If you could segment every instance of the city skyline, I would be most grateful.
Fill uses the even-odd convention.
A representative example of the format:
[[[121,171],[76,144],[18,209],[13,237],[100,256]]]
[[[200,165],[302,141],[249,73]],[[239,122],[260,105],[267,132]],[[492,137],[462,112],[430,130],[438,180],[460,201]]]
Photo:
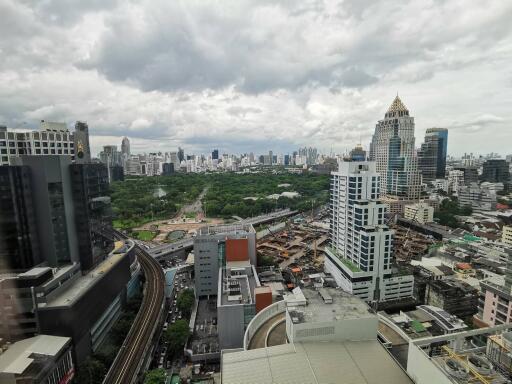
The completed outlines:
[[[133,4],[109,1],[67,8],[54,3],[30,4],[5,0],[0,6],[5,19],[16,21],[2,33],[1,50],[9,59],[2,63],[0,75],[5,85],[0,92],[0,123],[16,128],[35,127],[40,119],[69,122],[84,119],[91,128],[91,145],[94,152],[125,135],[133,139],[134,152],[152,152],[180,146],[194,152],[209,152],[212,147],[224,147],[229,152],[267,151],[270,140],[274,150],[297,148],[311,143],[323,152],[343,152],[361,141],[367,144],[378,120],[397,91],[410,109],[415,111],[417,137],[423,137],[427,128],[440,127],[449,129],[453,140],[449,153],[457,155],[467,152],[506,152],[511,118],[509,106],[510,76],[506,68],[512,54],[508,26],[512,5],[505,3],[484,4],[472,2],[437,5],[414,1],[392,4],[345,2],[339,5],[316,2],[309,5],[291,2],[273,4],[245,1],[217,7],[212,3],[169,4],[162,1],[144,1]],[[481,136],[489,138],[484,142],[475,139]],[[415,15],[398,19],[396,15]],[[240,31],[231,36],[227,30]]]

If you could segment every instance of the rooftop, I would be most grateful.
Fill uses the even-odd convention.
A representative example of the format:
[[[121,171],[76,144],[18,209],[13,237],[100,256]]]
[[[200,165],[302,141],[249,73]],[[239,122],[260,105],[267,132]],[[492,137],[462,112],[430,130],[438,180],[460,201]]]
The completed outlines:
[[[339,321],[350,319],[357,319],[375,316],[365,302],[354,296],[339,289],[325,287],[320,290],[316,290],[312,288],[303,288],[302,292],[307,302],[307,306],[302,306],[288,307],[293,323],[317,323]]]
[[[199,229],[198,235],[211,235],[228,234],[232,235],[233,234],[239,234],[241,235],[251,233],[255,233],[254,227],[250,224],[224,224],[226,225],[206,226]]]
[[[398,95],[397,95],[388,109],[388,112],[409,111],[408,110],[407,108],[401,100]]]
[[[85,275],[78,278],[66,289],[53,298],[46,304],[41,304],[40,309],[51,307],[70,306],[79,298],[91,287],[97,282],[115,265],[127,254],[124,253],[112,253],[106,260],[101,263],[94,269]]]
[[[257,283],[253,273],[252,268],[249,263],[249,267],[243,268],[243,271],[235,267],[230,268],[222,269],[221,274],[222,280],[221,293],[222,293],[219,299],[219,305],[227,305],[248,304],[253,303],[253,293]]]
[[[66,337],[51,336],[45,335],[39,335],[34,337],[25,339],[12,344],[9,349],[0,355],[0,373],[21,374],[37,359],[43,359],[45,356],[52,357],[56,355],[70,342],[70,338]]]
[[[344,342],[319,342],[287,344],[265,348],[222,354],[222,384],[241,383],[256,383],[260,384],[285,383],[337,383],[342,376],[345,383],[358,384],[410,384],[412,381],[385,350],[377,340],[370,341]]]

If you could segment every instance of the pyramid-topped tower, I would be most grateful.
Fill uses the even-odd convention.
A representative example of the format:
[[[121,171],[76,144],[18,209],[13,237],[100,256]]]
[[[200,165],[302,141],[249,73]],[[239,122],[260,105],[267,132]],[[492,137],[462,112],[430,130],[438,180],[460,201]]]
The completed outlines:
[[[398,95],[397,95],[388,109],[388,110],[385,115],[386,118],[392,118],[404,116],[409,116],[409,111]]]

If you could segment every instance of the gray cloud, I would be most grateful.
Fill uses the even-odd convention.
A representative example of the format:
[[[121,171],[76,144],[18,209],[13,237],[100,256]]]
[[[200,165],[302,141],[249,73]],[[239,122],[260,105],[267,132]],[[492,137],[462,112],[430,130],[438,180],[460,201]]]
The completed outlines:
[[[0,0],[0,13],[4,17],[0,27],[0,123],[15,127],[36,127],[39,119],[67,121],[88,120],[96,146],[124,135],[131,136],[137,148],[173,150],[178,145],[206,151],[209,145],[233,151],[249,151],[250,147],[290,150],[301,145],[315,145],[324,150],[343,151],[358,142],[368,143],[376,121],[382,117],[397,90],[416,118],[418,144],[425,129],[432,126],[450,127],[450,152],[509,151],[511,114],[509,102],[512,85],[509,64],[512,60],[512,3],[497,0],[484,3],[474,0],[430,1],[417,0],[389,2],[361,1],[228,0],[223,2],[150,0],[130,1],[106,0]],[[487,137],[484,142],[473,140],[476,134]]]

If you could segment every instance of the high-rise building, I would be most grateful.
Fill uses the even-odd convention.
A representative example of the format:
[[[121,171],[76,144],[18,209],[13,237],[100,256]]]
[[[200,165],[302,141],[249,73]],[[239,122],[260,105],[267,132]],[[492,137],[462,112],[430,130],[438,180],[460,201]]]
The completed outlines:
[[[0,166],[0,271],[7,272],[29,269],[41,262],[39,248],[39,237],[37,229],[32,197],[32,182],[30,168],[26,166]]]
[[[339,286],[345,290],[367,301],[375,302],[399,299],[412,296],[413,288],[413,279],[411,275],[401,274],[397,275],[393,267],[393,231],[386,225],[385,216],[387,205],[378,200],[380,193],[380,176],[376,171],[376,166],[374,162],[363,162],[347,161],[340,162],[338,171],[332,173],[330,202],[331,218],[330,229],[331,247],[326,249],[325,269],[332,274]]]
[[[178,152],[177,154],[179,162],[181,162],[185,160],[185,156],[184,151],[181,147],[178,148]]]
[[[128,138],[127,137],[123,137],[121,145],[121,154],[127,157],[129,157],[131,153],[130,152],[130,142]]]
[[[381,175],[380,184],[381,191],[389,197],[398,201],[413,201],[419,199],[421,192],[421,177],[418,167],[418,163],[416,155],[414,131],[415,127],[414,118],[410,116],[409,111],[397,95],[386,113],[384,119],[377,123],[370,147],[370,160],[376,161],[376,171]],[[400,202],[399,207],[404,207]],[[396,210],[391,206],[392,211]]]
[[[422,174],[423,182],[425,184],[433,181],[436,179],[441,179],[445,177],[446,167],[447,146],[448,136],[448,130],[444,128],[430,128],[426,130],[425,138],[425,142],[423,143],[419,152],[419,167]]]
[[[72,184],[70,168],[71,160],[69,156],[46,156],[42,155],[36,156],[25,155],[11,160],[18,165],[24,165],[30,169],[31,177],[31,194],[34,208],[32,213],[35,217],[38,234],[41,259],[47,262],[49,266],[55,267],[63,263],[78,262],[79,258],[77,235],[75,228],[75,215],[79,213],[74,208],[72,193]]]
[[[366,159],[366,152],[361,145],[362,144],[358,144],[355,148],[350,151],[349,155],[349,159],[352,161],[365,161]]]
[[[89,270],[107,257],[108,253],[112,250],[113,244],[110,238],[112,231],[112,217],[109,193],[109,173],[106,165],[97,163],[91,163],[87,164],[72,164],[70,167],[72,187],[73,201],[75,209],[75,220],[78,244],[79,259],[83,270]]]
[[[212,160],[218,160],[219,158],[219,153],[218,149],[214,149],[212,152]]]
[[[489,159],[484,162],[482,166],[482,171],[481,180],[489,182],[498,183],[500,182],[506,185],[510,184],[510,177],[509,164],[503,159]]]
[[[10,159],[18,156],[27,155],[70,155],[72,160],[74,160],[75,150],[74,134],[68,131],[65,123],[53,123],[42,120],[40,124],[40,130],[22,132],[17,130],[11,130],[4,127],[0,127],[0,165],[6,165],[10,164]],[[82,134],[78,135],[85,141]]]
[[[117,150],[117,146],[115,145],[108,145],[103,147],[103,151],[99,154],[100,161],[104,164],[105,164],[109,167],[116,165],[121,165],[121,153]]]

